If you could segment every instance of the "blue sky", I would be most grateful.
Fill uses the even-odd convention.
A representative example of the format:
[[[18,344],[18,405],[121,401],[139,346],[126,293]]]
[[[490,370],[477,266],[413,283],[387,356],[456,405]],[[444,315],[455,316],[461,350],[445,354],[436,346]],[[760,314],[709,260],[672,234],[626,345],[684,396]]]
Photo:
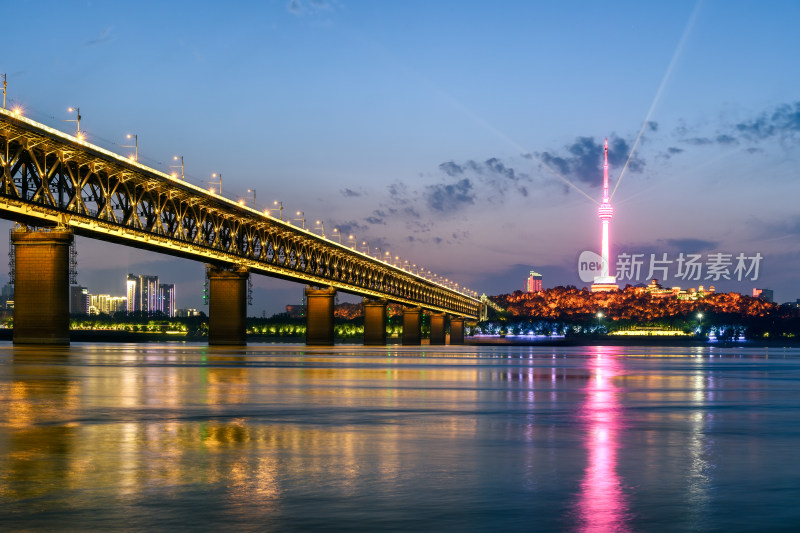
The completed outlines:
[[[0,70],[8,75],[10,101],[22,105],[29,117],[69,131],[67,106],[80,106],[89,140],[127,154],[125,133],[137,133],[142,162],[164,170],[175,154],[184,155],[189,181],[208,186],[212,172],[222,172],[225,195],[238,199],[255,187],[260,208],[280,199],[290,214],[302,210],[308,220],[323,219],[328,233],[333,226],[487,294],[514,291],[530,268],[544,273],[544,285],[581,284],[576,265],[580,251],[600,248],[596,204],[564,183],[568,181],[596,200],[600,194],[603,137],[610,139],[612,188],[641,130],[642,134],[613,201],[612,252],[763,254],[759,279],[753,282],[719,281],[718,288],[749,293],[754,286],[774,288],[779,302],[800,298],[795,266],[800,259],[800,214],[797,207],[800,112],[796,51],[800,49],[800,5],[795,2],[501,2],[358,2],[323,0],[261,2],[6,2],[3,8],[6,25]],[[177,281],[180,306],[201,307],[202,265],[79,238],[79,281],[95,292],[122,292],[126,272],[158,274],[167,282]],[[252,314],[273,313],[300,298],[301,286],[258,277]],[[668,281],[669,286],[700,284]]]

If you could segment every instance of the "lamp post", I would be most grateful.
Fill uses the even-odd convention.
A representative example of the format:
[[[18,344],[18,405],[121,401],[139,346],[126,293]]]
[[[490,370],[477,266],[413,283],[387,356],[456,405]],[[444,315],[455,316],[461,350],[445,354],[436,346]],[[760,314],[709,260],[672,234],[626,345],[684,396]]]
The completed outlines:
[[[248,193],[252,193],[253,207],[253,209],[256,209],[256,190],[254,189],[247,189]]]
[[[279,219],[282,220],[283,220],[283,215],[282,215],[284,207],[281,201],[277,201],[277,200],[273,202],[273,206],[274,205],[278,206],[279,214]]]
[[[602,325],[602,320],[604,316],[605,315],[601,312],[597,312],[596,317],[597,315],[598,323],[598,333],[599,331],[599,330]]]
[[[698,321],[698,325],[699,333],[702,334],[702,322],[703,316],[704,316],[702,312],[698,312],[696,316]]]
[[[335,236],[340,244],[342,243],[341,236],[341,232],[339,232],[338,228],[334,228],[332,231],[334,236]]]
[[[212,173],[212,178],[216,179],[219,187],[219,191],[218,193],[221,197],[222,193],[222,174],[220,173]],[[212,185],[216,183],[212,182]]]
[[[76,122],[77,126],[77,130],[76,137],[81,140],[82,138],[80,131],[80,124],[81,116],[79,107],[69,107],[67,111],[71,113],[74,112],[76,113],[76,119],[68,119],[64,121],[71,122]]]
[[[323,238],[327,238],[326,237],[324,230],[324,225],[323,221],[319,220],[316,221],[315,229],[320,229],[321,234]]]
[[[368,256],[369,255],[370,249],[369,245],[367,241],[362,241],[362,246],[364,246],[364,254],[365,252]]]
[[[347,243],[348,245],[352,244],[351,248],[355,250],[357,246],[357,242],[355,237],[352,233],[348,236]]]
[[[3,109],[6,109],[6,102],[7,82],[7,76],[4,72],[3,77]]]
[[[180,165],[171,165],[170,168],[180,168],[180,179],[185,182],[184,171],[184,158],[181,154],[181,156],[173,156],[173,160],[176,161],[180,160]]]
[[[138,162],[138,134],[127,134],[126,137],[128,139],[134,139],[134,145],[122,145],[122,147],[131,147],[135,148],[134,161]]]
[[[300,217],[293,220],[297,221],[301,221],[302,226],[301,226],[305,231],[305,216],[303,211],[297,211],[295,216]]]

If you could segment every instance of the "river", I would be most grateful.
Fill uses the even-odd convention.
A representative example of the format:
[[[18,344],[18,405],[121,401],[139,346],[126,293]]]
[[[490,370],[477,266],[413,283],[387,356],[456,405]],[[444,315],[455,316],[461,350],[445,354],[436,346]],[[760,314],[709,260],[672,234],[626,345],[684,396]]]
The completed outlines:
[[[65,348],[14,347],[4,342],[0,346],[0,529],[78,530],[95,529],[299,530],[572,531],[747,531],[800,529],[800,350],[779,348],[647,347],[399,347],[252,345],[242,349],[178,343],[142,344],[75,343]]]

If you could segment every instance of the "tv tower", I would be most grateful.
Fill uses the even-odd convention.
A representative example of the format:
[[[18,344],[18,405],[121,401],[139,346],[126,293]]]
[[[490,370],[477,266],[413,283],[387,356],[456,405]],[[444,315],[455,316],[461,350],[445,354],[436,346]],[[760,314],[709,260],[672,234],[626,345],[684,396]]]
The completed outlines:
[[[610,257],[609,248],[609,225],[610,221],[613,216],[613,209],[609,202],[608,157],[608,142],[606,137],[604,145],[604,156],[603,199],[601,204],[598,209],[598,214],[602,224],[601,263],[601,270],[600,275],[595,277],[591,289],[595,292],[615,290],[619,288],[616,282],[616,277],[609,274],[609,261]]]

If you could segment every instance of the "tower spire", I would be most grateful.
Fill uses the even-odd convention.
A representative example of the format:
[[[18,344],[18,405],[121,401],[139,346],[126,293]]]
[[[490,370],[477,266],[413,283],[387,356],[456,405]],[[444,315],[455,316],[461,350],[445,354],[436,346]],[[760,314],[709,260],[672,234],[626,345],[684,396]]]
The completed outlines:
[[[601,253],[601,268],[600,275],[595,277],[592,287],[593,292],[613,290],[618,288],[615,276],[611,276],[609,267],[610,257],[610,244],[609,231],[610,221],[613,216],[613,209],[610,203],[609,194],[608,171],[608,141],[606,137],[604,144],[603,188],[603,195],[602,202],[598,210],[598,214],[602,224]]]
[[[603,203],[609,203],[609,194],[608,171],[608,141],[605,137],[604,148],[604,165],[603,170],[604,170],[603,193]]]

